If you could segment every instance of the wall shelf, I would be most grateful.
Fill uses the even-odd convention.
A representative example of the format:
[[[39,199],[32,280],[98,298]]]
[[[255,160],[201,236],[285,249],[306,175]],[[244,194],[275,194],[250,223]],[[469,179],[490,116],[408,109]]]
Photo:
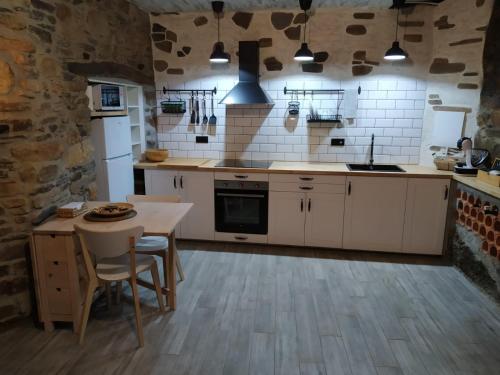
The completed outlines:
[[[289,94],[294,95],[303,94],[304,96],[307,94],[312,94],[310,95],[319,94],[342,94],[346,91],[343,89],[289,89],[285,86],[283,90],[283,91],[285,95]],[[358,89],[358,96],[361,92],[361,86],[359,86]]]

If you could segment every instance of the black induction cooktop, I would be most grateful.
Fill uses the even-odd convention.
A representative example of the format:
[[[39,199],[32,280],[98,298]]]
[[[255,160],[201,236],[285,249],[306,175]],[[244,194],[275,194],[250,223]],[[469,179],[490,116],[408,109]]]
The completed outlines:
[[[251,168],[266,169],[270,166],[272,162],[270,161],[243,160],[237,159],[224,159],[215,165],[215,167],[238,168]]]

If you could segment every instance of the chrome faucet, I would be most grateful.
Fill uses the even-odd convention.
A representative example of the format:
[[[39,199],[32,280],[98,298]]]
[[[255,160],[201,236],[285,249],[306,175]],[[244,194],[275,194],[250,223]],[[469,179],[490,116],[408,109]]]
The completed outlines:
[[[374,133],[372,133],[371,138],[370,153],[370,157],[369,164],[371,170],[373,168],[374,160],[373,154],[374,146]]]

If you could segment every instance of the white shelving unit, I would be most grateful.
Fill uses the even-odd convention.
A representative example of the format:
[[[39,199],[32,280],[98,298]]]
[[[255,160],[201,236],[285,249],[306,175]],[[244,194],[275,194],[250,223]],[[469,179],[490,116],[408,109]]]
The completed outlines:
[[[96,83],[115,84],[120,85],[126,88],[127,100],[126,98],[127,107],[127,111],[130,121],[131,141],[131,145],[134,162],[140,161],[146,148],[145,133],[144,95],[142,86],[134,84],[129,81],[119,80],[110,80],[95,78],[89,78],[89,83]]]
[[[144,106],[144,98],[142,86],[125,85],[127,92],[127,107],[130,120],[131,128],[132,150],[134,161],[138,161],[141,160],[142,155],[145,150],[145,129]]]

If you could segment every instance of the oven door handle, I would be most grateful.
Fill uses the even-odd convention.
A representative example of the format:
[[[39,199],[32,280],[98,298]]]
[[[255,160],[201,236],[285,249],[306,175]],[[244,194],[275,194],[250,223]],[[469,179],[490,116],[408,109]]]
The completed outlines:
[[[265,198],[265,195],[259,194],[240,194],[222,193],[216,193],[217,196],[222,197],[230,197],[249,198]]]

